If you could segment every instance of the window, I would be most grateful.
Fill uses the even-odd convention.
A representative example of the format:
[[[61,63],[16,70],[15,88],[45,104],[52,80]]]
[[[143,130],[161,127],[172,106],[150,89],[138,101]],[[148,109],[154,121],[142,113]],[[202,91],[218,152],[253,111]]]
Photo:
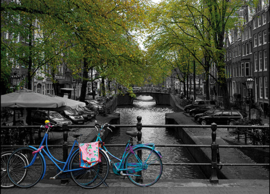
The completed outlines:
[[[247,42],[246,47],[246,53],[248,56],[249,52],[249,44]]]
[[[259,28],[262,24],[261,16],[258,16],[258,26]]]
[[[238,56],[241,56],[241,47],[242,46],[238,45]]]
[[[245,52],[244,51],[245,45],[243,43],[242,48],[242,56],[245,56]]]
[[[246,63],[246,72],[245,76],[247,77],[250,76],[250,70],[249,63]]]
[[[254,37],[254,47],[257,47],[258,42],[257,41],[257,34],[255,34]]]
[[[263,85],[262,81],[263,77],[259,77],[259,98],[263,98]]]
[[[268,93],[268,77],[264,77],[264,95],[265,99],[268,99],[269,98]]]
[[[262,15],[262,19],[263,25],[266,24],[266,13],[263,13]]]
[[[258,46],[262,45],[262,34],[261,33],[262,32],[258,33]]]
[[[19,32],[16,39],[16,43],[19,43],[20,39],[20,35]]]
[[[267,34],[266,30],[264,31],[263,32],[263,44],[266,44],[267,42]]]
[[[251,29],[251,27],[249,27],[249,38],[252,38]]]
[[[254,67],[255,71],[258,71],[259,67],[258,65],[257,52],[255,52],[254,55]]]
[[[8,30],[7,32],[3,32],[3,35],[4,39],[8,39]]]
[[[256,28],[255,20],[256,22],[255,18],[253,21],[253,29],[257,29]]]
[[[241,75],[242,77],[246,75],[243,73],[245,73],[244,70],[244,63],[242,63],[241,66]]]
[[[232,89],[233,91],[232,92],[233,94],[236,93],[236,84],[233,80],[232,85]]]
[[[249,50],[251,55],[252,51],[252,42],[250,42],[249,45],[250,49]]]
[[[264,50],[264,69],[266,72],[267,68],[267,63],[268,65],[267,60],[267,50]]]
[[[230,112],[226,111],[225,110],[221,116],[229,116],[230,114]]]
[[[262,51],[260,51],[259,54],[259,69],[261,72],[263,67],[262,60]]]

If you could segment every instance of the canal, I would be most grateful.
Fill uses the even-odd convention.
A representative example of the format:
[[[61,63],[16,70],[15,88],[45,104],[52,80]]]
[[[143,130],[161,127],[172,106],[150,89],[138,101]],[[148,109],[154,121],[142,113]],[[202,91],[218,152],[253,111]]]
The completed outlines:
[[[142,124],[165,125],[165,113],[172,113],[174,112],[170,106],[157,106],[155,102],[151,96],[140,96],[134,101],[132,106],[118,107],[115,111],[116,113],[120,113],[120,124],[137,124],[137,116],[142,116]],[[181,139],[177,139],[174,134],[170,129],[160,128],[142,128],[142,139],[143,143],[168,144],[182,144]],[[202,179],[206,178],[198,166],[164,166],[163,173],[161,179]],[[170,162],[185,163],[194,162],[192,157],[186,148],[180,147],[173,148],[173,147],[166,148],[162,147],[156,147],[161,153],[163,157],[162,159],[163,163],[172,163]],[[107,137],[105,141],[106,144],[124,144],[128,141],[129,137],[124,131],[131,130],[136,130],[136,128],[121,128],[120,130],[116,130]],[[124,148],[122,147],[110,147],[109,150],[116,156],[121,158]]]

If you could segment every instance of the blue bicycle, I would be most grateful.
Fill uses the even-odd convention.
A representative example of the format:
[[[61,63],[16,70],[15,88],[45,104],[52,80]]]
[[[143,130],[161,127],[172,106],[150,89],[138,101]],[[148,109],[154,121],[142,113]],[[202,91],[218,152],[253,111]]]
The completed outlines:
[[[95,127],[99,132],[95,141],[100,141],[99,155],[100,153],[101,160],[98,164],[90,168],[80,168],[80,156],[79,149],[77,149],[73,152],[74,146],[79,143],[75,139],[66,162],[59,161],[52,156],[47,146],[48,133],[51,127],[49,126],[38,149],[32,146],[20,148],[13,152],[7,163],[7,170],[9,178],[14,185],[23,188],[28,188],[34,186],[44,177],[46,170],[46,162],[42,152],[44,152],[52,162],[56,165],[60,172],[53,177],[49,179],[54,179],[61,174],[69,172],[74,182],[84,188],[95,188],[101,185],[102,183],[108,186],[105,181],[109,172],[109,165],[112,165],[114,173],[118,175],[127,176],[131,182],[138,186],[145,187],[153,185],[160,179],[163,170],[162,157],[160,152],[155,149],[155,145],[151,143],[149,144],[141,144],[133,145],[133,137],[137,137],[137,132],[126,131],[126,133],[130,136],[123,154],[122,159],[117,158],[108,151],[101,138],[101,134],[107,129],[111,130],[112,125],[108,124],[100,125],[96,122]],[[19,167],[11,161],[20,154],[24,155],[30,163],[26,166],[22,165]],[[114,163],[109,157],[109,155],[118,160],[120,162]],[[74,134],[73,137],[78,138],[80,134]],[[46,142],[46,151],[44,148],[43,143]],[[63,164],[62,168],[57,162]]]
[[[59,171],[54,177],[50,177],[50,179],[56,179],[60,174],[65,173],[70,173],[71,177],[76,184],[84,188],[95,188],[99,186],[103,183],[107,176],[109,172],[109,162],[105,153],[101,151],[100,154],[101,161],[96,165],[90,168],[80,168],[79,149],[77,149],[73,152],[74,146],[79,143],[75,140],[69,154],[67,159],[65,162],[58,160],[54,157],[53,157],[48,148],[47,139],[48,141],[48,134],[51,128],[53,127],[47,119],[45,122],[47,130],[41,142],[40,146],[36,148],[32,146],[24,147],[18,149],[13,152],[9,158],[7,164],[7,173],[10,180],[15,186],[22,188],[27,188],[32,187],[44,178],[46,170],[46,161],[43,154],[44,153],[57,167]],[[20,155],[24,156],[29,162],[26,166],[24,160],[18,161],[17,159]],[[80,135],[75,134],[73,138],[78,138]],[[43,145],[45,143],[46,151]]]
[[[103,143],[100,135],[107,129],[112,131],[110,127],[115,127],[107,123],[103,125],[96,123],[95,127],[99,132],[97,136],[96,141],[100,141],[102,143],[101,146],[100,151],[106,155],[106,157],[113,169],[113,171],[116,175],[127,176],[130,181],[137,186],[146,187],[150,186],[156,183],[160,178],[162,174],[163,170],[163,166],[161,158],[162,158],[161,153],[155,149],[155,145],[153,143],[145,144],[139,144],[133,145],[133,137],[136,137],[138,132],[136,131],[126,131],[126,134],[130,136],[130,138],[127,143],[123,154],[121,160],[109,152]],[[113,162],[108,155],[119,161],[117,163]],[[107,185],[105,181],[103,182]]]

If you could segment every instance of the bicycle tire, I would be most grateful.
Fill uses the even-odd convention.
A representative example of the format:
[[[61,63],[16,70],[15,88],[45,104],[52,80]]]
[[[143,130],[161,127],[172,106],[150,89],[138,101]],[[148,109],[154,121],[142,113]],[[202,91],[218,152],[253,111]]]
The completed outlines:
[[[14,151],[8,160],[7,167],[7,171],[9,178],[14,185],[21,188],[28,188],[32,187],[38,183],[41,179],[43,175],[45,162],[40,153],[37,153],[36,159],[32,165],[26,168],[25,169],[25,165],[18,164],[18,166],[14,166],[14,156],[17,154],[21,154],[25,156],[29,162],[30,164],[34,156],[32,153],[35,149],[28,147],[24,147],[18,149]],[[26,170],[26,173],[23,178],[22,171]],[[23,179],[21,181],[17,181],[21,179]]]
[[[156,183],[160,178],[162,174],[163,170],[163,166],[162,161],[160,157],[156,152],[149,148],[143,147],[139,147],[133,150],[135,152],[130,152],[127,156],[125,160],[125,168],[128,169],[128,168],[132,170],[126,170],[126,174],[131,174],[133,175],[128,175],[128,179],[134,184],[141,187],[148,187]],[[138,166],[141,165],[143,169],[138,172],[134,172],[134,165]],[[141,162],[137,159],[140,150],[142,154],[142,157]],[[143,162],[144,164],[147,158],[147,166],[145,165],[142,166]]]
[[[13,151],[7,151],[2,153],[1,154],[1,188],[11,188],[15,186],[10,180],[7,173],[7,163],[10,156],[12,155]],[[24,166],[28,165],[28,162],[25,156],[23,155],[16,155],[16,163],[18,163],[22,162]],[[22,177],[18,182],[20,182],[24,179],[26,172],[26,168],[24,174]],[[15,165],[14,162],[13,165]]]
[[[101,155],[101,162],[100,162],[96,165],[90,168],[81,168],[81,170],[77,171],[70,172],[72,178],[74,182],[78,185],[83,188],[92,189],[100,186],[106,179],[108,175],[109,171],[109,162],[107,157],[102,150],[98,153]],[[79,150],[76,150],[74,154],[70,161],[70,164],[69,169],[75,169],[80,168],[79,166],[80,162],[79,157]]]

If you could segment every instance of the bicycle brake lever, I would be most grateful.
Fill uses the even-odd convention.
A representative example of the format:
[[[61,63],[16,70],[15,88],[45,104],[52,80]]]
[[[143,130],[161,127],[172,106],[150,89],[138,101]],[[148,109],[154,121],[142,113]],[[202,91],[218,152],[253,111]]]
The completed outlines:
[[[113,132],[111,128],[107,127],[111,132]]]

